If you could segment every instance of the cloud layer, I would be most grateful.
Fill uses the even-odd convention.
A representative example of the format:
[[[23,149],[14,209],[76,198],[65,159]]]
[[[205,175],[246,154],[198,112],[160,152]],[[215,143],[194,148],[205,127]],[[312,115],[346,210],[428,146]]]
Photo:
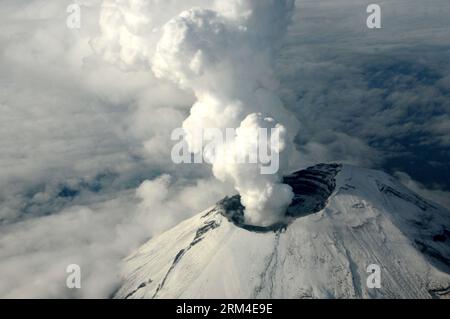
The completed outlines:
[[[65,25],[67,1],[29,0],[7,0],[2,2],[0,36],[0,234],[0,297],[108,297],[119,282],[116,269],[120,259],[149,237],[213,204],[223,196],[235,192],[232,188],[215,180],[208,165],[187,165],[181,169],[170,161],[170,132],[184,122],[198,97],[168,80],[157,79],[150,70],[157,43],[163,34],[163,26],[173,17],[195,6],[232,15],[240,14],[224,1],[221,8],[214,8],[212,1],[201,0],[133,1],[123,10],[123,1],[82,1],[82,22],[80,30],[70,30]],[[446,0],[433,0],[433,6],[419,0],[382,2],[383,29],[374,31],[365,28],[366,2],[348,0],[311,2],[298,0],[292,23],[277,55],[273,73],[263,78],[279,79],[279,83],[263,84],[280,94],[282,103],[302,125],[295,141],[299,154],[292,154],[290,167],[300,168],[316,162],[341,161],[398,172],[396,176],[414,190],[447,206],[449,189],[449,100],[450,6]],[[70,262],[82,265],[82,290],[74,292],[65,287],[65,268]],[[193,63],[193,69],[199,71],[202,64]],[[255,28],[267,28],[256,21]]]

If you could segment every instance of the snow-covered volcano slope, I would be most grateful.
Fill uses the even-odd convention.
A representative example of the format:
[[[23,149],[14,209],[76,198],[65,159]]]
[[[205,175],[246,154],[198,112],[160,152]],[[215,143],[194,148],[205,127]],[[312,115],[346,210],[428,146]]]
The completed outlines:
[[[322,164],[287,177],[286,182],[293,186],[296,196],[293,204],[290,208],[288,225],[277,225],[266,229],[243,225],[241,215],[243,210],[238,197],[227,198],[210,209],[182,223],[147,243],[125,261],[123,273],[124,283],[114,297],[121,298],[431,298],[450,297],[450,212],[416,195],[387,174],[377,171],[348,166]],[[366,271],[369,264],[378,264],[381,268],[381,289],[368,289],[366,282],[369,275]]]

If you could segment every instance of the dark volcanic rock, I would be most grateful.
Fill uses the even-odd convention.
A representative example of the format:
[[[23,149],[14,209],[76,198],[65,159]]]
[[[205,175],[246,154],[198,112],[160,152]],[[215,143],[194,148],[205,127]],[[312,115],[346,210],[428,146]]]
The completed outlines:
[[[324,208],[329,198],[335,189],[336,183],[335,178],[342,166],[338,164],[321,164],[296,172],[283,178],[283,182],[291,186],[294,193],[294,198],[286,213],[286,222],[279,223],[266,227],[257,226],[245,224],[244,213],[245,207],[241,204],[240,195],[236,195],[232,197],[227,197],[217,203],[218,208],[222,214],[239,227],[252,231],[261,232],[276,231],[285,228],[290,220],[310,214],[316,213]]]

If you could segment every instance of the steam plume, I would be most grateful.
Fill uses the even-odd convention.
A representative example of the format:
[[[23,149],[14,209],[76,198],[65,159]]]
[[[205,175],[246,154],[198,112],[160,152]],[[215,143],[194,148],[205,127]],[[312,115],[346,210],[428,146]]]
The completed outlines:
[[[293,197],[292,189],[281,180],[287,166],[298,124],[286,110],[277,94],[277,82],[274,76],[275,53],[286,30],[294,7],[294,0],[217,0],[213,2],[199,1],[190,1],[188,5],[196,4],[200,7],[188,7],[159,28],[149,20],[151,16],[143,16],[144,8],[160,5],[160,1],[149,1],[146,7],[143,1],[133,1],[126,8],[110,1],[104,12],[101,25],[104,36],[94,41],[94,48],[108,60],[124,68],[131,69],[150,67],[158,78],[169,79],[184,89],[193,91],[197,100],[183,124],[190,151],[194,153],[201,152],[194,137],[197,129],[220,128],[224,133],[227,128],[237,128],[237,134],[234,140],[219,146],[215,157],[211,160],[215,177],[222,181],[232,183],[241,196],[247,222],[257,225],[269,225],[280,220]],[[224,160],[226,156],[238,152],[245,156],[252,156],[253,148],[248,143],[248,136],[254,134],[261,128],[273,129],[269,139],[279,136],[279,143],[269,145],[272,151],[280,155],[279,169],[275,174],[263,175],[260,170],[262,163],[239,164]],[[166,12],[170,11],[172,1],[168,1]]]

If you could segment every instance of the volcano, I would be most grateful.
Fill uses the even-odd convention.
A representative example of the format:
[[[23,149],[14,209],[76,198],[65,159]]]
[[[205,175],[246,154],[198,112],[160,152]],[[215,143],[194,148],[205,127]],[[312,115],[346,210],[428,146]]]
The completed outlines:
[[[285,222],[263,227],[246,224],[239,195],[226,198],[215,205],[149,241],[123,261],[123,285],[115,294],[115,298],[450,298],[450,211],[421,197],[405,187],[389,175],[379,171],[339,164],[320,164],[285,177],[283,181],[293,188],[295,197],[287,211]],[[377,265],[379,269],[380,288],[368,286],[368,265]]]

